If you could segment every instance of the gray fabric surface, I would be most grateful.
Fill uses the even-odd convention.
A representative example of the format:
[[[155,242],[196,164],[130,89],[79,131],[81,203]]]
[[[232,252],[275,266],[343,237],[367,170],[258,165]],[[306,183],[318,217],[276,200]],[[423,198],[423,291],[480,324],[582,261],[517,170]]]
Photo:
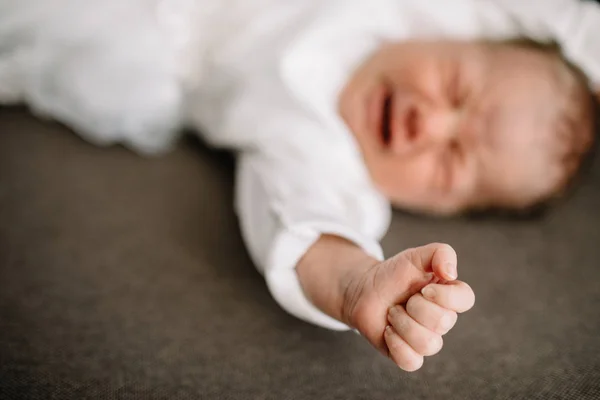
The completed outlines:
[[[229,155],[211,152],[192,139],[185,140],[174,152],[157,159],[145,159],[119,147],[104,149],[93,147],[58,125],[37,121],[19,109],[0,109],[0,399],[544,399],[600,399],[600,169],[596,163],[592,176],[575,197],[542,220],[517,222],[505,220],[431,220],[398,213],[383,244],[388,255],[410,246],[436,241],[450,242],[459,252],[461,278],[471,283],[477,295],[477,307],[460,319],[456,328],[447,336],[443,353],[427,360],[423,370],[412,374],[402,373],[355,334],[330,332],[293,319],[277,307],[245,252],[232,208],[233,163]]]

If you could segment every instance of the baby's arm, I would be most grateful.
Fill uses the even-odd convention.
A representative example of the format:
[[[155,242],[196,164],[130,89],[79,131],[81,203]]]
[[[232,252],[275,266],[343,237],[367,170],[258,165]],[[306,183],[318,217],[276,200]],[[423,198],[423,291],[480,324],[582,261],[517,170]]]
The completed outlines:
[[[315,306],[332,317],[352,327],[351,317],[349,313],[348,298],[350,283],[355,280],[357,276],[363,275],[370,269],[377,265],[380,261],[367,254],[358,246],[342,238],[329,235],[323,235],[318,240],[307,252],[297,265],[296,269],[303,291]]]
[[[258,153],[245,153],[238,157],[236,183],[236,208],[243,237],[255,266],[264,276],[271,294],[281,307],[291,314],[310,323],[334,330],[348,330],[340,316],[329,309],[325,312],[308,299],[299,281],[296,269],[299,260],[308,257],[307,251],[314,245],[317,250],[331,246],[332,252],[322,252],[333,258],[348,260],[356,259],[354,265],[361,262],[372,263],[383,258],[381,249],[372,231],[363,226],[362,218],[357,210],[344,207],[331,183],[321,175],[309,173],[307,163],[297,165],[292,155],[284,153],[272,156]],[[366,205],[367,212],[372,213],[371,222],[383,218],[380,214],[386,212],[377,206],[373,210]],[[336,239],[333,245],[320,241],[322,235],[346,239]],[[330,286],[331,279],[326,285],[326,292],[335,291],[339,286]],[[337,270],[326,270],[333,275]],[[364,208],[359,201],[357,207]]]
[[[455,324],[458,312],[465,312],[474,305],[474,293],[467,284],[457,280],[456,254],[450,246],[442,244],[433,244],[405,251],[386,261],[381,262],[371,257],[354,244],[339,237],[324,235],[312,246],[296,267],[302,289],[314,305],[328,315],[356,329],[375,347],[394,361],[398,366],[407,371],[414,371],[422,366],[424,356],[434,355],[442,349],[443,337]]]
[[[437,244],[407,250],[385,261],[378,242],[389,220],[389,205],[358,180],[350,180],[354,175],[351,164],[343,164],[344,169],[331,171],[329,160],[320,158],[312,146],[306,154],[301,147],[295,147],[291,153],[285,146],[267,147],[242,153],[237,161],[236,206],[243,237],[256,266],[264,276],[268,287],[275,300],[289,313],[308,322],[335,330],[355,329],[383,354],[388,355],[403,369],[410,371],[420,367],[424,356],[432,355],[441,349],[441,332],[430,330],[429,325],[445,315],[455,319],[454,310],[450,309],[444,314],[434,307],[419,308],[419,314],[411,316],[427,335],[415,335],[411,328],[403,332],[388,311],[395,306],[403,306],[427,284],[453,282],[457,276],[455,251],[449,246]],[[473,292],[465,283],[456,283],[460,290],[452,293],[451,298],[461,304],[460,312],[470,308],[474,300]],[[387,325],[397,326],[393,330],[384,335]],[[339,182],[352,182],[351,188]],[[342,155],[338,152],[335,161],[340,161]],[[398,343],[406,343],[406,347],[400,348]],[[413,348],[413,352],[407,354],[407,348]],[[419,341],[425,339],[424,347]]]

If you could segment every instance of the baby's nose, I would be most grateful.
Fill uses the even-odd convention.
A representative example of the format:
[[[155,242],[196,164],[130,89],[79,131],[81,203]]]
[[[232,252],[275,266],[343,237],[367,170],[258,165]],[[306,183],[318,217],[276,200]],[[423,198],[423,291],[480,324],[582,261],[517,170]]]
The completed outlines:
[[[422,140],[428,145],[441,145],[449,142],[456,138],[459,132],[459,125],[461,117],[461,113],[460,110],[433,110],[424,119],[423,123]]]
[[[450,109],[437,109],[407,98],[406,101],[397,101],[395,105],[395,123],[392,136],[391,144],[391,148],[395,154],[401,156],[424,151],[433,147],[443,146],[456,138],[459,132],[461,116],[461,112]]]

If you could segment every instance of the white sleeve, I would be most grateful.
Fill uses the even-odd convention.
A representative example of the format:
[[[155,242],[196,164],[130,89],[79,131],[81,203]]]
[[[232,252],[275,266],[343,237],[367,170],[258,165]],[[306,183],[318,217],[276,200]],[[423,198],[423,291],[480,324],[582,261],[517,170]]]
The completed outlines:
[[[498,5],[513,16],[523,34],[539,39],[552,39],[560,44],[566,57],[584,71],[595,88],[600,88],[600,4],[594,1],[568,0],[492,0]]]
[[[262,153],[247,153],[238,156],[236,187],[236,207],[243,237],[254,263],[265,278],[271,294],[281,307],[291,314],[310,323],[334,330],[348,330],[348,326],[319,311],[305,296],[299,282],[295,268],[300,259],[322,234],[333,234],[354,242],[372,256],[382,261],[383,255],[378,240],[389,224],[389,206],[366,194],[346,197],[320,176],[309,173],[310,169],[276,156],[270,157]]]

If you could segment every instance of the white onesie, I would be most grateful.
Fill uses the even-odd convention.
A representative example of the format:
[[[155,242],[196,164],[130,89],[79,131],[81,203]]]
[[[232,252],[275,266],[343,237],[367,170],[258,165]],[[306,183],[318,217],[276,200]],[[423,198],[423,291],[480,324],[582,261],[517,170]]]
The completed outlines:
[[[337,96],[355,67],[384,42],[411,38],[504,39],[525,35],[538,39],[555,39],[600,88],[600,10],[597,4],[570,0],[519,1],[515,0],[185,0],[19,0],[0,0],[0,103],[25,102],[35,111],[64,121],[89,140],[98,144],[123,143],[143,153],[155,153],[167,149],[183,126],[195,127],[210,144],[237,152],[236,208],[246,246],[277,302],[288,312],[309,322],[335,330],[348,327],[318,311],[304,296],[294,270],[297,262],[322,233],[336,234],[354,242],[378,259],[384,259],[379,243],[390,222],[390,203],[373,187],[352,136],[337,113]]]

